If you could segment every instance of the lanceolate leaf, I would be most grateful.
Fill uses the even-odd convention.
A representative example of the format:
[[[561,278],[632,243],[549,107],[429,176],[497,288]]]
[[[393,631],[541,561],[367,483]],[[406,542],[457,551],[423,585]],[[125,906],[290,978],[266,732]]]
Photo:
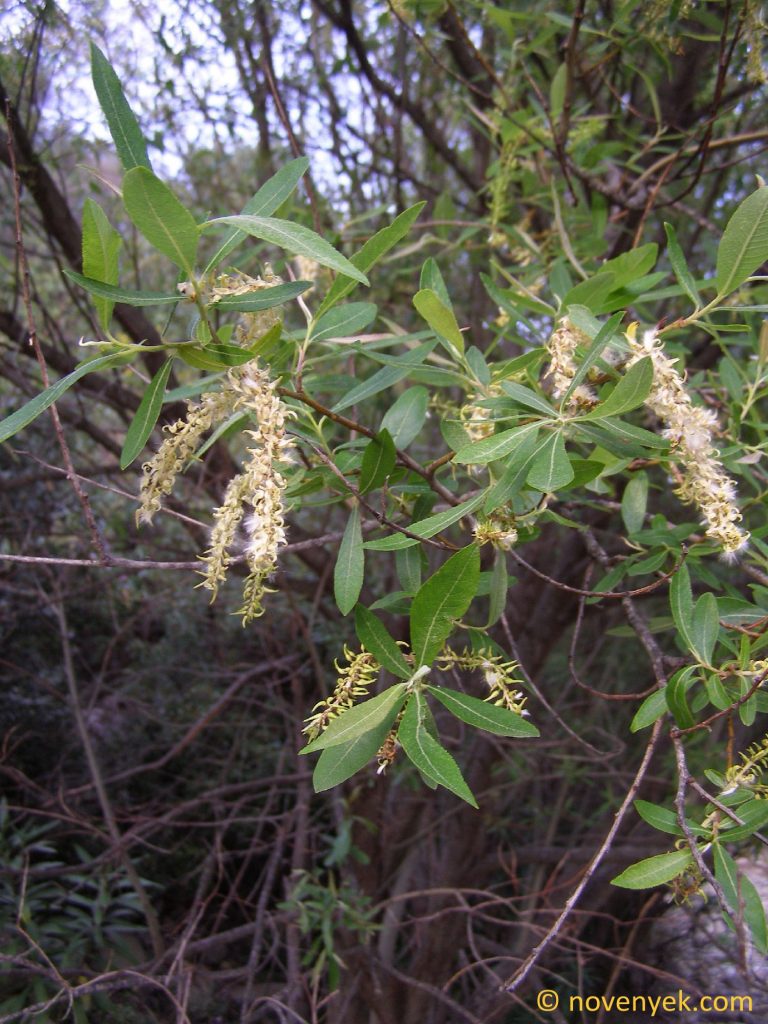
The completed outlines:
[[[138,229],[152,245],[188,274],[192,275],[200,233],[195,220],[167,185],[145,167],[135,167],[126,174],[123,181],[123,199],[129,216]]]
[[[659,855],[645,859],[631,866],[611,881],[614,886],[635,890],[651,888],[671,880],[693,865],[693,859],[690,850],[684,849],[678,851]]]
[[[338,337],[353,336],[362,332],[375,318],[378,311],[375,304],[364,302],[354,302],[335,308],[314,322],[310,336],[313,341],[318,342]]]
[[[667,706],[672,713],[678,726],[683,729],[693,727],[695,720],[690,710],[687,699],[687,693],[692,684],[692,673],[695,669],[694,666],[689,666],[674,673],[667,684],[665,690]]]
[[[484,464],[505,458],[509,453],[523,446],[530,438],[535,436],[540,426],[540,420],[506,430],[467,445],[456,452],[453,461],[459,464]]]
[[[412,603],[410,619],[411,631],[411,641],[416,667],[431,664],[452,631],[454,621],[465,613],[476,594],[479,580],[479,551],[476,545],[469,545],[452,556],[419,590]]]
[[[116,286],[118,279],[118,255],[121,244],[121,238],[117,231],[112,227],[100,206],[88,197],[83,206],[82,235],[82,264],[85,275]],[[101,326],[108,331],[114,304],[113,300],[97,297],[94,302]]]
[[[452,353],[464,353],[464,342],[453,311],[444,304],[435,292],[430,289],[422,289],[414,295],[413,303],[418,312],[427,322],[434,332],[447,346]]]
[[[527,483],[532,487],[545,493],[551,493],[565,486],[573,480],[574,473],[566,452],[564,439],[562,434],[559,430],[552,433],[541,448],[532,465],[527,477]]]
[[[443,531],[465,516],[469,514],[481,505],[485,496],[481,493],[461,504],[411,524],[408,532],[415,534],[420,538],[428,539]],[[396,534],[377,540],[366,542],[365,547],[370,550],[384,551],[397,550],[415,545],[420,542],[416,539],[403,534]]]
[[[90,43],[92,78],[95,90],[123,167],[127,171],[137,166],[150,167],[146,143],[136,119],[125,97],[119,81],[112,67],[102,52],[95,44]]]
[[[727,224],[717,252],[717,263],[716,282],[719,296],[725,297],[737,288],[768,259],[768,187],[761,186],[740,204]]]
[[[650,357],[644,357],[637,362],[633,364],[625,375],[619,380],[614,389],[605,401],[601,403],[582,419],[588,420],[595,420],[610,416],[616,416],[630,411],[643,404],[649,393],[653,382],[653,367]]]
[[[413,670],[404,657],[401,649],[377,617],[365,607],[359,605],[355,610],[355,624],[357,636],[361,643],[377,660],[383,667],[393,674],[407,680],[413,675]]]
[[[381,426],[388,431],[392,438],[395,447],[401,450],[407,448],[420,432],[423,426],[427,413],[429,394],[426,388],[419,386],[409,388],[403,392],[387,412],[383,418]]]
[[[584,358],[576,372],[567,390],[561,400],[561,407],[565,408],[571,395],[586,377],[589,371],[598,360],[603,351],[616,333],[624,314],[620,311],[610,318],[606,323],[602,325],[592,341]]]
[[[198,369],[215,371],[234,366],[243,365],[254,358],[254,352],[232,345],[209,345],[203,348],[186,344],[179,346],[176,350],[177,354],[188,364]]]
[[[427,725],[427,714],[428,710],[425,699],[421,693],[417,691],[412,694],[398,731],[398,738],[406,755],[422,774],[436,783],[443,786],[476,808],[477,804],[454,759],[431,735]]]
[[[119,302],[138,307],[166,305],[182,301],[184,297],[179,293],[164,293],[144,291],[133,291],[82,275],[65,267],[63,272],[73,281],[91,293],[108,300],[112,303]]]
[[[699,308],[702,303],[693,277],[689,269],[674,228],[671,224],[665,222],[664,226],[667,237],[667,251],[669,259],[678,282],[693,303],[695,308]]]
[[[295,298],[312,287],[312,283],[308,281],[294,281],[242,295],[231,295],[223,297],[215,303],[215,310],[230,312],[256,312],[272,308],[285,303]]]
[[[282,248],[291,253],[305,256],[346,276],[367,285],[369,279],[319,235],[304,226],[277,218],[243,214],[213,219],[205,223],[203,227],[229,226]]]
[[[350,391],[345,397],[334,405],[332,411],[340,412],[386,389],[407,376],[426,359],[435,347],[436,341],[429,341],[419,345],[402,356],[388,358],[388,363]]]
[[[390,723],[384,721],[377,727],[344,744],[327,748],[322,751],[313,773],[313,785],[315,792],[323,792],[347,780],[372,760],[384,741],[391,727]]]
[[[675,626],[689,649],[694,650],[690,627],[693,610],[693,601],[689,573],[686,565],[682,564],[671,580],[669,597],[671,610]]]
[[[647,504],[648,492],[648,479],[645,473],[639,473],[631,478],[624,490],[621,503],[622,518],[629,534],[635,533],[641,529],[644,521]]]
[[[713,845],[713,857],[716,876],[736,917],[742,915],[749,929],[755,945],[760,952],[764,954],[768,951],[768,929],[762,900],[751,880],[744,874],[739,874],[734,860],[718,842]]]
[[[8,417],[0,422],[0,443],[7,440],[35,419],[82,377],[88,374],[117,366],[128,362],[135,356],[136,351],[110,354],[82,363],[68,375],[53,384]]]
[[[641,704],[630,725],[630,731],[634,733],[648,727],[669,711],[664,688],[660,689],[647,697]]]
[[[363,584],[364,574],[364,554],[359,507],[356,503],[350,514],[339,550],[334,573],[334,592],[337,605],[343,615],[347,615],[356,604]]]
[[[127,432],[120,459],[121,469],[126,469],[142,451],[157,421],[162,407],[165,391],[172,365],[172,359],[168,359],[155,375],[145,392],[132,422]]]
[[[399,683],[389,688],[379,695],[354,706],[333,719],[322,734],[305,746],[299,753],[304,754],[327,748],[345,744],[385,724],[391,725],[406,698],[406,683]]]
[[[364,494],[381,486],[395,467],[396,461],[396,449],[387,429],[382,429],[376,436],[369,441],[363,453],[360,475],[360,493]]]
[[[391,224],[374,234],[349,261],[359,270],[366,272],[406,235],[426,203],[419,202],[399,215]],[[354,290],[356,283],[348,278],[337,278],[317,312],[318,317],[323,315],[333,305]]]
[[[540,734],[538,729],[524,718],[509,710],[457,691],[440,687],[428,686],[428,691],[435,697],[455,716],[470,725],[496,735],[514,737],[537,738]]]
[[[261,216],[271,216],[294,191],[300,179],[309,167],[309,160],[304,156],[289,162],[264,184],[246,204],[241,213]],[[206,266],[205,275],[225,259],[230,252],[247,237],[245,233],[235,229],[230,232]]]

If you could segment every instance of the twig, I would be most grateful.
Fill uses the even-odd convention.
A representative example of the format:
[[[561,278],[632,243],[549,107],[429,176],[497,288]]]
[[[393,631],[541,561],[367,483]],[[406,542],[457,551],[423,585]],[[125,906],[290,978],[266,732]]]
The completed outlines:
[[[531,952],[515,973],[502,986],[509,992],[514,992],[525,980],[548,948],[557,937],[579,901],[583,893],[612,844],[648,770],[651,760],[662,732],[662,724],[660,720],[655,723],[653,731],[636,774],[607,834],[585,871],[584,875],[558,917],[544,937]]]

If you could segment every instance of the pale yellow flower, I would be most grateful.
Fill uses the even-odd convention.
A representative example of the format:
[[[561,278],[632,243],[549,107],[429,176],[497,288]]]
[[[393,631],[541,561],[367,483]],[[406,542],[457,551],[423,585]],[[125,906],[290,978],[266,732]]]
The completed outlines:
[[[664,435],[671,443],[674,457],[681,470],[681,479],[676,492],[682,500],[697,505],[701,512],[707,536],[720,545],[726,557],[734,557],[746,548],[750,535],[736,525],[742,517],[735,500],[737,488],[723,468],[713,441],[713,432],[717,426],[717,419],[712,411],[694,405],[685,385],[683,377],[675,366],[676,361],[665,354],[662,343],[654,330],[645,331],[639,340],[636,336],[636,325],[632,325],[626,335],[632,354],[627,363],[628,367],[645,357],[650,357],[653,367],[653,384],[645,404],[665,425]]]

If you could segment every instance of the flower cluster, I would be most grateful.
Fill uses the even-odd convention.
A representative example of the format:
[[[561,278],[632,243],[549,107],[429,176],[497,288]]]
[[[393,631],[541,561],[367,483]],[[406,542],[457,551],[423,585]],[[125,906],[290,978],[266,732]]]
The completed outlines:
[[[341,666],[337,660],[335,666],[338,673],[337,683],[332,694],[314,706],[312,715],[307,719],[303,731],[307,734],[310,741],[314,739],[327,727],[331,720],[354,705],[359,698],[367,695],[369,688],[376,679],[381,668],[374,656],[363,648],[357,654],[345,646],[343,654],[348,664]]]
[[[276,568],[278,546],[285,541],[282,496],[286,482],[278,469],[292,443],[285,433],[285,421],[289,414],[276,392],[276,383],[271,381],[266,371],[251,367],[240,373],[230,372],[229,385],[235,397],[233,409],[246,408],[253,413],[258,425],[256,430],[246,431],[253,441],[243,471],[230,481],[221,506],[215,510],[210,547],[203,560],[205,564],[203,586],[216,594],[226,575],[239,524],[244,520],[247,539],[245,554],[249,572],[244,587],[244,604],[240,611],[245,624],[263,613],[262,598],[266,591],[265,580]]]
[[[584,333],[574,326],[568,318],[564,318],[551,336],[546,346],[551,359],[547,374],[552,380],[553,397],[560,398],[569,390],[577,371],[575,356],[578,347],[589,343],[589,338]],[[597,401],[597,397],[592,388],[584,383],[575,388],[569,399],[569,405],[592,407]]]
[[[203,393],[199,402],[188,402],[187,416],[171,424],[166,424],[163,429],[166,435],[157,453],[143,465],[143,475],[140,492],[140,503],[136,515],[138,523],[151,521],[153,516],[161,507],[163,497],[171,493],[177,476],[194,456],[205,434],[228,416],[232,408],[232,399],[227,388],[220,391]]]
[[[681,468],[677,493],[682,500],[696,505],[701,511],[707,536],[720,545],[725,556],[734,556],[746,547],[750,535],[735,525],[743,518],[735,502],[736,492],[735,485],[718,460],[712,437],[717,421],[713,412],[693,404],[684,384],[684,378],[676,368],[675,361],[666,355],[661,342],[654,330],[645,331],[639,340],[636,336],[636,325],[631,325],[626,335],[632,353],[627,363],[628,367],[644,357],[650,357],[653,367],[653,384],[646,401],[647,407],[665,424],[664,435],[672,444],[675,457]]]
[[[488,543],[503,551],[510,551],[518,541],[518,534],[513,517],[497,513],[496,516],[478,522],[474,529],[474,536],[477,542],[481,545]]]
[[[487,650],[457,652],[445,647],[437,660],[438,668],[443,671],[455,668],[481,671],[490,691],[486,700],[522,716],[530,714],[523,708],[527,697],[517,688],[520,682],[515,675],[518,665],[513,661],[505,661],[502,654],[495,654]]]
[[[212,591],[214,599],[231,563],[239,529],[243,523],[247,539],[245,553],[248,572],[244,587],[243,620],[245,624],[262,613],[262,599],[266,590],[265,581],[276,567],[278,546],[285,541],[282,495],[286,484],[279,468],[292,444],[284,428],[289,414],[276,392],[276,385],[254,360],[229,371],[219,391],[204,393],[198,403],[188,403],[187,416],[164,428],[167,435],[157,453],[144,465],[137,521],[149,521],[160,508],[163,497],[171,493],[177,476],[193,458],[207,432],[240,408],[250,411],[256,420],[257,428],[246,432],[252,440],[242,472],[230,480],[221,506],[215,510],[209,550],[205,554],[202,586]],[[275,286],[282,281],[267,269],[264,278],[252,278],[244,274],[223,275],[199,285],[185,281],[178,287],[183,294],[192,298],[198,288],[209,307],[226,296],[240,296]],[[281,318],[277,308],[242,314],[235,330],[235,338],[244,348],[253,345]]]

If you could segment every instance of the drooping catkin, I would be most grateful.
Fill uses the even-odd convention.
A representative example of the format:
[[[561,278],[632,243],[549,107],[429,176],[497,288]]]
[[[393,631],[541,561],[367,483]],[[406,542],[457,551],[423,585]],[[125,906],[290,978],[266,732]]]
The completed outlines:
[[[750,535],[735,525],[743,518],[736,503],[736,487],[719,460],[712,436],[718,422],[713,411],[694,405],[685,385],[683,376],[675,367],[675,361],[665,354],[662,342],[655,330],[646,330],[638,340],[635,325],[631,325],[625,336],[632,353],[627,363],[628,367],[645,357],[650,357],[653,368],[653,383],[645,404],[665,426],[664,435],[671,443],[675,462],[680,465],[681,479],[675,493],[683,500],[696,505],[702,514],[707,536],[720,545],[725,557],[734,557],[746,548]]]

